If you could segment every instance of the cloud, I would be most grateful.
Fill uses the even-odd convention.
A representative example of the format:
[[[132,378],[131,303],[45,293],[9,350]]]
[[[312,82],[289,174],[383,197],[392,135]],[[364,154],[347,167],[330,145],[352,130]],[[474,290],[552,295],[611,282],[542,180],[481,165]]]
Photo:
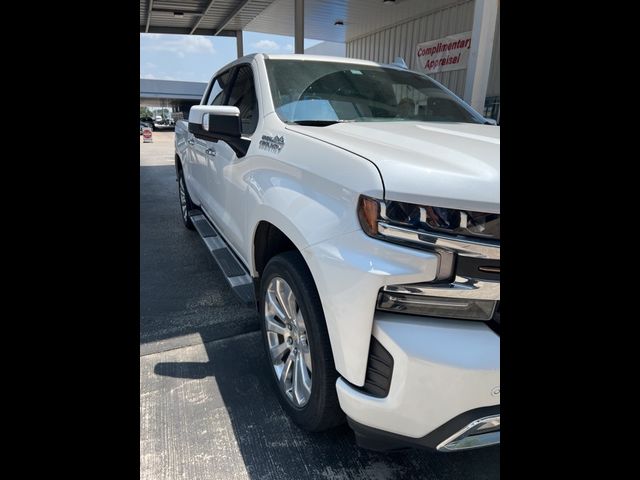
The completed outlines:
[[[280,47],[275,41],[264,39],[262,39],[257,42],[252,44],[252,47],[257,49],[261,52],[270,51],[276,51],[280,49]]]
[[[294,48],[292,44],[287,44],[284,46],[284,50],[286,51],[293,52],[294,50]]]
[[[157,65],[151,62],[146,62],[144,65],[145,68],[152,69],[156,69],[157,67]]]
[[[170,52],[176,54],[182,58],[187,54],[202,53],[206,53],[215,54],[216,52],[210,39],[200,36],[181,36],[183,35],[172,38],[168,38],[159,36],[149,38],[150,42],[141,48],[141,50]]]

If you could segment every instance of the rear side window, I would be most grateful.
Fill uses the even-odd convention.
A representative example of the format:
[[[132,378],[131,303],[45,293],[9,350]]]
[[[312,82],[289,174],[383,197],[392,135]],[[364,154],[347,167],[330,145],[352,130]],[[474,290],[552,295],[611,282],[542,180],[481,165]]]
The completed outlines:
[[[258,108],[253,75],[251,66],[239,66],[231,91],[227,105],[238,107],[240,111],[241,129],[243,134],[251,134],[256,130],[258,119]]]
[[[217,77],[216,78],[213,83],[206,103],[208,105],[223,105],[224,103],[225,95],[228,90],[230,77],[231,75],[231,69],[230,71],[225,72]]]

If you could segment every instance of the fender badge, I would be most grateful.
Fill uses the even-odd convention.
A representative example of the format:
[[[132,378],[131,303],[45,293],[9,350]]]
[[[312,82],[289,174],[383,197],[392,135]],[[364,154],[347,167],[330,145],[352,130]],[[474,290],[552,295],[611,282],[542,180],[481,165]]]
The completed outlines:
[[[273,136],[263,135],[259,143],[259,148],[265,150],[269,151],[273,153],[279,153],[285,145],[284,136]]]

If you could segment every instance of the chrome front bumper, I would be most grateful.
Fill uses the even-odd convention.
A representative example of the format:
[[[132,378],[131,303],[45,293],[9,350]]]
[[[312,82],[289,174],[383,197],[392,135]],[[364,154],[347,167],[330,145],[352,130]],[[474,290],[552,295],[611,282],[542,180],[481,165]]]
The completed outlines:
[[[438,284],[428,283],[405,285],[391,285],[385,286],[383,290],[389,292],[428,296],[443,297],[455,299],[471,299],[494,300],[500,300],[500,283],[480,280],[458,276],[454,282],[446,284]]]
[[[409,241],[426,249],[434,251],[439,257],[438,273],[435,281],[412,284],[388,284],[381,289],[377,307],[382,310],[419,315],[488,321],[492,319],[500,298],[500,249],[499,244],[489,244],[478,241],[465,241],[433,235],[428,235],[397,227],[380,224],[382,231],[388,236]],[[455,279],[447,283],[442,281],[449,278]]]

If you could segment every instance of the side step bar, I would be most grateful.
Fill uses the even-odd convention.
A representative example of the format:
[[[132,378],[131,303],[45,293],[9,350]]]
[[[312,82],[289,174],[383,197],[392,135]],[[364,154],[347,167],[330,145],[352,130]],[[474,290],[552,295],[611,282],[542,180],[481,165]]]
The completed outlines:
[[[197,209],[193,209],[188,212],[190,219],[219,267],[223,273],[229,285],[233,291],[239,298],[243,304],[255,308],[256,304],[255,295],[252,277],[248,273],[244,267],[237,259],[215,228],[208,220],[201,210]]]

